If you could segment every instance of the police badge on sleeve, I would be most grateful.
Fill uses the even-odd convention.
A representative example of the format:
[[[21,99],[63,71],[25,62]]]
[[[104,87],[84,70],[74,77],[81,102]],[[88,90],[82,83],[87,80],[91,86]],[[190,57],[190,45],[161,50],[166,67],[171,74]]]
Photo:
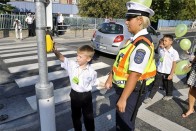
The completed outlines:
[[[142,49],[138,49],[136,52],[135,56],[134,57],[134,62],[138,64],[141,64],[143,61],[146,54],[146,51]]]

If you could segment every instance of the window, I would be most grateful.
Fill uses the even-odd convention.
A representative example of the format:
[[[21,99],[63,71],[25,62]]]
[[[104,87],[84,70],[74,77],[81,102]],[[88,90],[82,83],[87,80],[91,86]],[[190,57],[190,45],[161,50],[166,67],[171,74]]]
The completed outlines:
[[[122,34],[123,32],[123,26],[115,23],[105,23],[101,24],[98,28],[98,31],[106,34]]]

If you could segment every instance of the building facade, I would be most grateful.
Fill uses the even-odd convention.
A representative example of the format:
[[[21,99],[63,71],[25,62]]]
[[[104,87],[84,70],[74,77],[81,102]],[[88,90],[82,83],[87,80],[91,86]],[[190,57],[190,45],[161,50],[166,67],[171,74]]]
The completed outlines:
[[[52,7],[52,13],[54,14],[61,13],[65,16],[68,16],[73,17],[78,16],[78,11],[79,13],[78,9],[77,4],[63,4],[55,2],[53,2],[57,0],[53,0]],[[20,14],[25,14],[30,12],[35,13],[35,2],[34,4],[33,0],[25,1],[27,0],[23,1],[14,1],[12,0],[12,2],[7,2],[7,4],[9,4],[16,7],[16,8],[13,12],[13,13]],[[72,0],[71,0],[67,0],[65,1],[72,2]],[[59,0],[59,1],[63,2],[60,0]]]

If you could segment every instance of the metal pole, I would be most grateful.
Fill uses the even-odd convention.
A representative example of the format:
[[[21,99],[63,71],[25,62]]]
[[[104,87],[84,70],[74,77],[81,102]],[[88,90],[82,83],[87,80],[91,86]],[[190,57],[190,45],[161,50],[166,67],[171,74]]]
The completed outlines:
[[[84,23],[82,26],[82,36],[84,39]]]
[[[40,117],[40,119],[41,131],[56,131],[55,120],[55,106],[54,101],[53,84],[48,82],[48,75],[47,60],[46,49],[45,40],[46,20],[46,6],[45,4],[46,0],[35,0],[36,8],[36,31],[37,41],[38,53],[39,73],[39,81],[35,86],[37,101],[38,109]]]

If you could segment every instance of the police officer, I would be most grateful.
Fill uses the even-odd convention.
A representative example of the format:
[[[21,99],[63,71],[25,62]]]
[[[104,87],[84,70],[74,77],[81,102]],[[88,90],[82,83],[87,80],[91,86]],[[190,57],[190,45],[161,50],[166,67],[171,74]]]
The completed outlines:
[[[114,87],[116,91],[116,97],[117,101],[116,108],[116,131],[133,131],[135,127],[135,120],[138,109],[141,105],[145,97],[145,92],[140,90],[142,89],[145,90],[145,87],[150,84],[153,80],[156,73],[156,69],[154,57],[154,46],[151,37],[148,32],[146,28],[150,25],[149,17],[154,15],[154,11],[147,7],[141,4],[134,2],[127,2],[126,6],[127,6],[128,11],[126,14],[126,24],[129,32],[135,35],[129,39],[125,44],[123,48],[120,49],[112,68],[112,70],[104,86],[109,89],[109,88]]]
[[[27,18],[26,16],[25,22],[27,23],[28,27],[28,37],[33,37],[34,36],[33,29],[33,24],[34,18],[33,18],[31,13],[28,13]]]

